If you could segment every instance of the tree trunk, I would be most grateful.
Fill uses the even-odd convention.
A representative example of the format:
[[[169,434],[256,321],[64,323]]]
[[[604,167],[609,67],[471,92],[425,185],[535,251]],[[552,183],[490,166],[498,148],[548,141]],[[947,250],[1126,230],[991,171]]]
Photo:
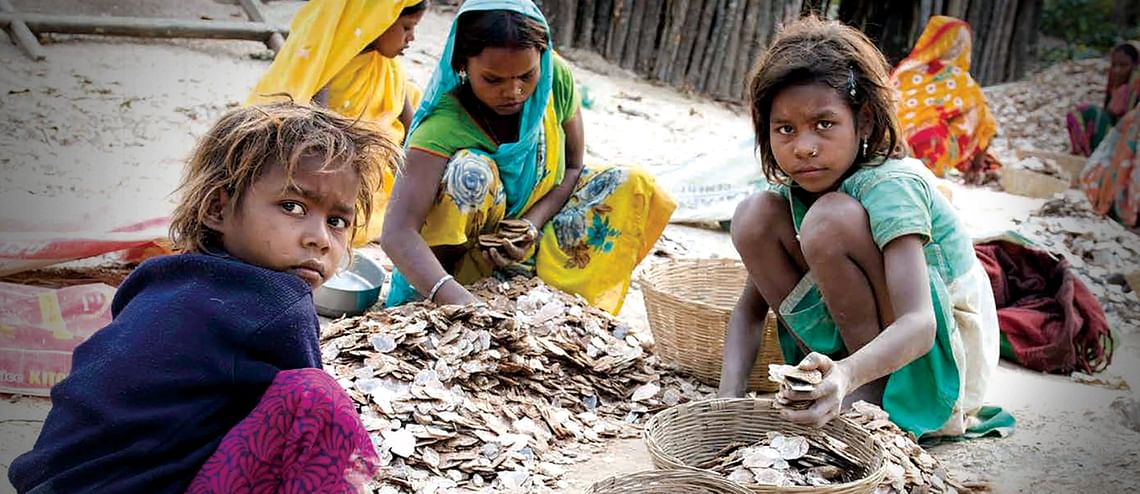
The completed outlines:
[[[932,0],[922,0],[917,4],[918,10],[918,14],[914,24],[915,28],[911,30],[911,34],[910,39],[913,40],[917,38],[921,30],[932,14],[933,10],[933,4]]]
[[[596,0],[581,0],[578,7],[577,17],[582,20],[578,24],[574,43],[578,48],[587,49],[592,49],[596,46],[593,43],[594,21],[594,13],[596,5]]]
[[[729,28],[724,35],[727,43],[726,48],[720,55],[723,63],[719,72],[717,82],[713,87],[716,95],[722,99],[735,98],[738,93],[735,76],[736,68],[739,57],[738,53],[741,49],[741,34],[744,11],[748,0],[731,0],[729,11]]]
[[[804,0],[801,12],[803,15],[813,14],[821,18],[826,17],[826,8],[825,3],[829,3],[822,0]]]
[[[652,62],[652,78],[661,81],[665,81],[669,78],[672,61],[678,49],[680,42],[679,26],[684,22],[683,16],[687,8],[688,0],[666,0],[663,15],[659,45],[659,50],[655,52],[656,56]]]
[[[642,30],[636,55],[635,67],[636,71],[649,77],[654,76],[654,61],[662,55],[665,51],[658,39],[664,40],[663,36],[659,37],[659,31],[662,25],[662,17],[668,15],[668,10],[663,11],[665,2],[661,0],[650,0],[646,7],[645,18],[642,24]]]
[[[751,60],[756,61],[762,52],[767,49],[771,38],[774,33],[774,18],[772,14],[771,0],[759,0],[757,7],[757,30],[751,52],[749,56]]]
[[[943,12],[949,16],[961,19],[965,18],[968,0],[947,0]]]
[[[783,20],[784,25],[800,18],[803,7],[802,6],[804,0],[784,0],[785,4]]]
[[[1033,44],[1029,37],[1029,33],[1034,30],[1033,20],[1035,16],[1033,11],[1037,0],[1020,0],[1018,4],[1017,19],[1011,39],[1011,46],[1010,55],[1006,62],[1006,74],[1009,79],[1016,79],[1022,76],[1031,57]]]
[[[721,0],[704,0],[700,16],[700,22],[693,23],[696,27],[693,38],[693,48],[685,72],[683,87],[687,89],[694,89],[699,86],[702,66],[707,47],[710,41],[712,24],[715,20],[716,9]]]
[[[1003,36],[1007,19],[1013,15],[1010,6],[1011,0],[997,0],[996,4],[998,9],[995,13],[995,18],[987,35],[987,42],[985,58],[985,73],[982,83],[987,85],[996,80],[1000,80],[1001,76],[999,68],[1001,52],[1005,44]]]
[[[635,0],[633,7],[626,19],[629,24],[628,32],[620,57],[620,64],[623,68],[632,70],[635,66],[636,58],[638,54],[638,45],[641,39],[641,31],[646,15],[647,0]],[[659,0],[655,0],[658,4]]]
[[[619,64],[621,60],[621,53],[629,33],[630,23],[630,12],[633,6],[633,0],[614,0],[613,5],[613,11],[610,23],[609,39],[607,40],[606,49],[604,55],[608,60]]]
[[[996,78],[992,80],[992,83],[1000,83],[1011,79],[1012,75],[1009,70],[1009,60],[1014,49],[1013,42],[1013,38],[1017,25],[1017,18],[1018,14],[1021,10],[1020,4],[1026,0],[1009,0],[1007,15],[1001,34],[1001,47],[998,53],[997,63],[995,65]]]
[[[694,20],[689,14],[694,4],[700,9],[700,0],[673,0],[674,2],[669,14],[669,34],[661,39],[661,46],[668,50],[660,57],[657,72],[659,81],[675,84],[674,80],[678,71],[684,73],[684,67],[679,61],[690,55],[682,55],[689,26]]]
[[[729,96],[734,99],[743,97],[745,80],[755,59],[753,57],[756,50],[755,46],[759,43],[758,38],[759,32],[758,23],[760,19],[759,11],[763,5],[764,0],[748,0],[743,13],[743,22],[740,37],[740,44],[737,51],[737,59],[732,79],[732,92]]]
[[[552,2],[548,0],[539,6],[546,16],[550,27],[555,49],[569,48],[574,42],[575,28],[578,5],[578,0],[558,0]]]
[[[709,80],[712,73],[712,62],[717,59],[717,46],[719,38],[719,32],[725,28],[717,26],[724,24],[726,4],[729,0],[717,0],[713,16],[713,20],[708,31],[708,37],[707,42],[704,47],[704,54],[700,60],[699,68],[694,77],[689,78],[692,82],[691,87],[696,90],[703,93],[707,90]]]
[[[611,21],[615,0],[596,0],[596,9],[594,13],[595,17],[594,23],[593,44],[595,50],[604,56],[608,45],[608,41],[611,25]]]
[[[694,52],[694,47],[699,36],[699,26],[704,4],[714,0],[688,0],[688,4],[684,24],[680,27],[681,37],[681,42],[671,67],[670,82],[674,87],[681,87],[684,83]]]

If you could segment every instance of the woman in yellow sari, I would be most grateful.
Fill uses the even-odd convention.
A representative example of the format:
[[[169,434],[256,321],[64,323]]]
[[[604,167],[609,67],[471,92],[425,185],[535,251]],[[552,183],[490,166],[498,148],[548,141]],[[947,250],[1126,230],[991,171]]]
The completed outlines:
[[[463,285],[493,274],[534,274],[553,287],[583,296],[591,304],[616,314],[620,309],[634,268],[652,248],[676,205],[645,172],[636,168],[582,166],[585,145],[579,99],[570,69],[552,50],[546,19],[531,0],[467,0],[461,5],[440,61],[412,123],[407,142],[407,164],[396,180],[380,243],[397,267],[386,303],[391,306],[422,298],[441,304],[466,304],[478,301]],[[485,248],[476,243],[480,234],[498,232],[503,219],[515,219],[529,226],[521,245]]]
[[[897,110],[902,132],[914,156],[922,160],[937,176],[942,177],[949,168],[956,168],[965,175],[968,182],[981,182],[987,173],[1001,166],[986,151],[997,130],[997,122],[987,105],[980,86],[970,76],[972,36],[967,22],[947,16],[933,16],[909,56],[900,62],[892,75],[892,82],[898,90],[900,99]]]
[[[246,104],[288,100],[299,104],[324,106],[344,115],[375,126],[378,130],[389,133],[395,142],[402,142],[422,93],[407,78],[404,69],[397,59],[415,38],[415,29],[426,11],[429,0],[312,0],[300,8],[292,20],[290,35],[267,72],[251,92]],[[379,237],[386,200],[391,191],[395,170],[386,170],[383,188],[364,234],[355,236],[359,245]]]

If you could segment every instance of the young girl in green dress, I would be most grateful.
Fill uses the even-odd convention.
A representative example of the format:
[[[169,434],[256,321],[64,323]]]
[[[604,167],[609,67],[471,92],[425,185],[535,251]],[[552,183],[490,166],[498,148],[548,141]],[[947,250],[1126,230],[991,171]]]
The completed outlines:
[[[837,416],[843,406],[859,398],[881,404],[899,426],[918,435],[961,435],[972,427],[997,361],[999,344],[995,304],[988,279],[976,258],[970,238],[949,202],[933,187],[933,177],[920,161],[904,157],[885,58],[862,33],[839,23],[807,18],[786,27],[759,61],[749,87],[753,123],[765,173],[775,186],[742,202],[732,221],[732,238],[750,276],[729,324],[720,390],[721,396],[741,396],[759,348],[764,320],[771,306],[780,319],[779,341],[786,362],[822,372],[824,381],[812,391],[781,390],[776,397],[781,402],[810,401],[810,409],[782,409],[783,417],[796,423],[822,425]]]

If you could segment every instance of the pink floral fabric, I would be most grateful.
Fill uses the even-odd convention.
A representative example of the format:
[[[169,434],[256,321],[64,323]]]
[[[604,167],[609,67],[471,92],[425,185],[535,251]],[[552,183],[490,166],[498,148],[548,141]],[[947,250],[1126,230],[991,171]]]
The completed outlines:
[[[328,374],[319,369],[300,369],[280,372],[249,416],[240,422],[224,437],[217,450],[206,462],[187,490],[188,494],[241,493],[362,493],[364,484],[377,472],[378,456],[350,398]]]

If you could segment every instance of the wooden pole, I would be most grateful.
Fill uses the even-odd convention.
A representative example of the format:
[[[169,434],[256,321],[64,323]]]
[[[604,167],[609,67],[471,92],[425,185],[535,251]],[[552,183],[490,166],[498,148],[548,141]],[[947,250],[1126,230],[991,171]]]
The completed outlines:
[[[1001,34],[1001,43],[995,68],[997,78],[994,82],[1005,82],[1011,78],[1008,60],[1010,58],[1011,50],[1015,48],[1013,45],[1013,40],[1017,25],[1017,17],[1025,13],[1023,9],[1019,8],[1019,4],[1025,3],[1024,0],[1011,0],[1009,6],[1010,10],[1007,14],[1007,18],[1003,27]]]
[[[717,48],[720,32],[726,29],[723,25],[725,17],[724,11],[727,0],[716,0],[716,8],[712,17],[713,21],[708,32],[708,41],[705,47],[704,54],[701,60],[695,81],[692,85],[692,89],[698,92],[705,93],[708,88],[708,83],[714,71],[713,66],[713,62],[719,60],[717,55],[721,52]]]
[[[755,46],[758,42],[759,33],[758,24],[760,17],[758,10],[761,6],[761,0],[748,0],[743,13],[743,21],[734,72],[731,78],[730,97],[735,100],[742,97],[746,78],[754,61],[751,57],[755,52]]]
[[[665,50],[659,50],[658,32],[663,16],[667,16],[669,12],[662,12],[665,2],[661,0],[650,0],[647,5],[646,16],[642,25],[641,39],[639,40],[635,63],[635,68],[638,72],[651,77],[654,73],[655,54],[658,58]],[[662,40],[664,34],[662,29]]]
[[[928,18],[930,18],[933,12],[933,4],[932,0],[921,0],[918,4],[918,14],[910,34],[909,39],[913,41],[917,39],[925,25]]]
[[[264,42],[274,33],[288,31],[265,23],[226,21],[218,21],[124,17],[58,15],[0,13],[0,27],[6,27],[17,21],[23,21],[31,30],[42,33],[120,36],[127,36],[151,38],[188,38],[245,40]]]
[[[556,41],[556,49],[568,48],[573,45],[575,36],[576,28],[578,4],[578,0],[564,0],[559,2],[557,7],[559,20],[557,29],[554,33]]]
[[[696,31],[694,48],[684,80],[684,87],[692,89],[698,89],[704,77],[707,66],[704,62],[713,33],[712,29],[716,11],[723,0],[706,0],[703,9]]]
[[[263,23],[267,22],[260,8],[260,0],[238,0],[250,21],[254,22]],[[279,51],[284,44],[284,37],[279,33],[274,32],[266,42],[267,46],[275,53]]]
[[[757,14],[757,28],[756,37],[749,58],[751,60],[750,64],[754,63],[768,46],[770,38],[774,31],[774,24],[771,7],[768,0],[760,1]]]
[[[998,58],[1000,57],[1003,41],[1003,31],[1008,17],[1012,16],[1009,5],[1011,0],[1000,0],[995,2],[997,11],[986,37],[987,38],[984,68],[983,84],[990,84],[1001,79],[1001,75],[998,69]]]
[[[715,19],[711,29],[709,42],[707,46],[696,88],[701,93],[712,93],[715,89],[715,82],[723,60],[724,48],[721,43],[729,30],[727,10],[727,4],[737,0],[719,0]]]
[[[597,0],[595,14],[593,41],[593,45],[598,53],[605,56],[608,45],[608,40],[611,27],[611,20],[614,8],[614,1],[619,2],[623,0]]]
[[[947,0],[946,5],[944,10],[946,15],[960,19],[964,19],[966,11],[966,0]]]
[[[636,0],[633,5],[626,18],[626,21],[629,25],[628,31],[623,48],[620,55],[620,63],[621,67],[630,70],[634,69],[638,53],[638,45],[642,38],[641,30],[645,20],[648,0]],[[660,0],[653,0],[654,3],[659,3]]]
[[[595,0],[581,0],[577,14],[582,21],[578,23],[576,36],[575,47],[586,49],[591,49],[595,46],[593,42],[594,18]]]
[[[721,31],[717,46],[717,50],[712,67],[709,82],[705,90],[715,96],[723,98],[727,96],[736,60],[736,51],[739,47],[739,34],[741,27],[742,16],[741,11],[746,0],[729,0],[724,11],[725,16],[720,24]]]
[[[674,87],[682,87],[693,56],[695,42],[699,34],[699,27],[702,9],[705,2],[711,2],[715,0],[687,0],[687,10],[682,22],[678,27],[681,38],[679,46],[671,63],[670,82]]]
[[[682,31],[689,6],[690,0],[669,0],[669,7],[665,17],[665,25],[663,29],[660,43],[661,49],[654,64],[654,75],[657,80],[666,82],[671,81],[673,72],[674,63],[680,50]]]
[[[35,61],[41,61],[46,60],[46,54],[35,35],[23,21],[17,20],[9,24],[8,29],[14,43],[18,45],[25,53],[28,57]],[[16,12],[9,0],[0,0],[0,12],[13,14]]]
[[[633,5],[633,0],[615,0],[613,6],[613,14],[611,18],[611,25],[604,55],[609,60],[615,63],[621,63],[622,51],[629,33],[630,25],[630,15]]]

